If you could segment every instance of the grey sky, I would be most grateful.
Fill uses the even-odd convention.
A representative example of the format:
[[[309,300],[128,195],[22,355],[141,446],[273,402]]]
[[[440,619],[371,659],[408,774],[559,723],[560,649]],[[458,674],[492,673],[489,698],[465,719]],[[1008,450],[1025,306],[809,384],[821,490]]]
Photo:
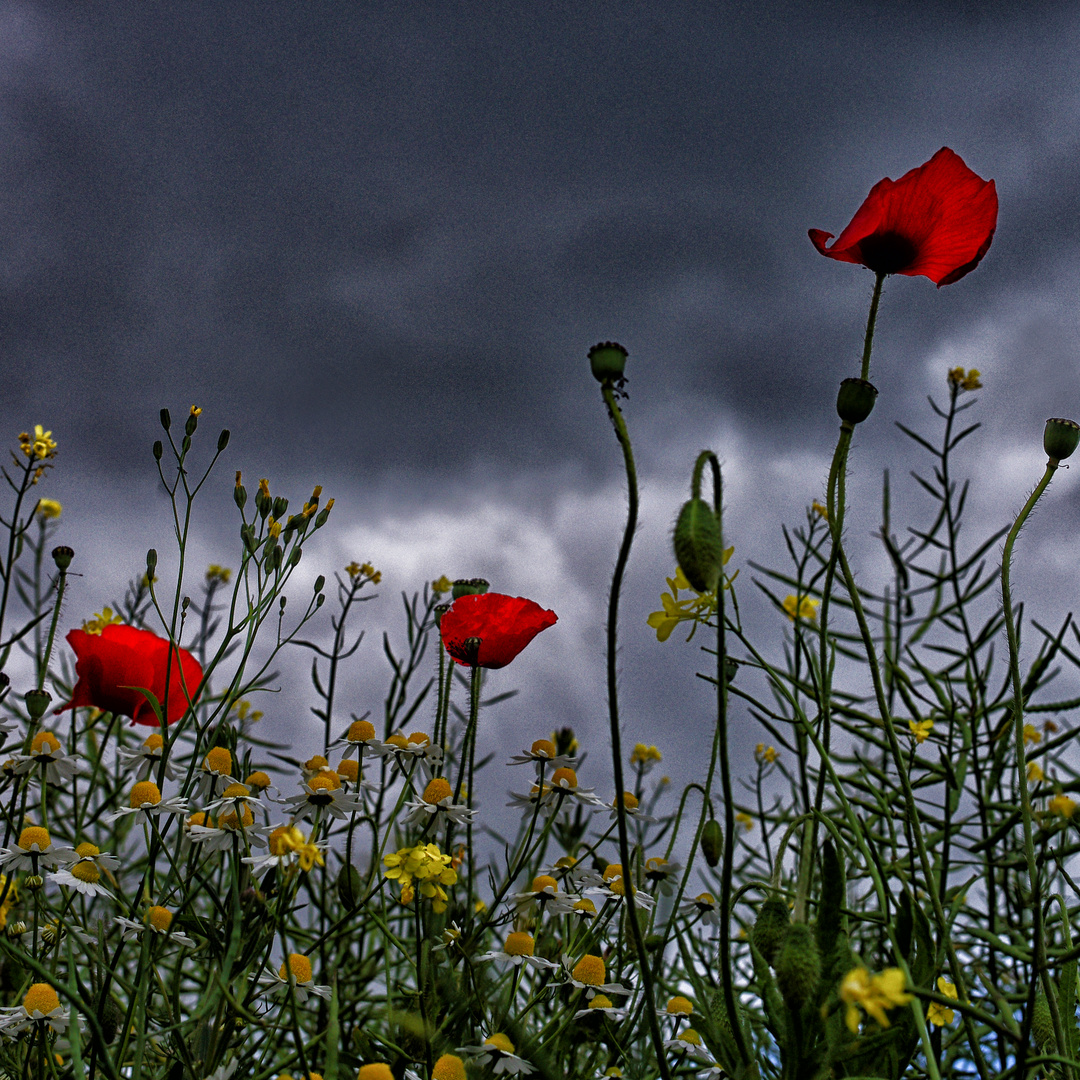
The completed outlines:
[[[626,734],[694,753],[708,719],[693,647],[659,646],[643,622],[673,566],[665,541],[698,448],[712,445],[728,465],[729,531],[740,559],[781,560],[780,526],[821,494],[835,433],[834,387],[855,369],[872,279],[868,271],[822,259],[806,239],[809,226],[839,233],[877,179],[899,176],[947,144],[998,187],[1001,209],[996,241],[976,273],[939,291],[921,277],[887,283],[872,376],[882,395],[853,456],[853,545],[876,529],[882,466],[899,482],[916,464],[892,421],[934,431],[924,402],[956,364],[984,371],[981,438],[964,463],[983,478],[972,497],[972,535],[992,531],[1016,508],[1039,473],[1042,420],[1080,412],[1076,369],[1080,163],[1080,6],[955,3],[418,4],[0,3],[0,341],[9,432],[43,421],[63,452],[48,492],[65,502],[64,538],[78,550],[84,577],[67,611],[73,625],[109,600],[152,542],[165,554],[165,519],[149,453],[160,406],[203,405],[205,426],[232,428],[234,441],[200,518],[199,558],[234,564],[233,469],[302,501],[316,481],[338,500],[326,537],[306,555],[310,576],[367,557],[385,572],[353,711],[375,706],[380,629],[399,626],[396,595],[434,577],[479,574],[558,611],[561,619],[497,680],[524,689],[503,715],[526,742],[564,721],[602,737],[602,604],[623,518],[620,459],[583,357],[595,340],[617,338],[631,350],[628,415],[643,477],[644,513],[625,603]],[[1038,574],[1018,578],[1060,615],[1077,583],[1070,557],[1080,498],[1066,473],[1025,540],[1045,556]],[[778,642],[778,622],[744,574],[740,586],[748,623]],[[864,570],[873,582],[884,567],[867,549]],[[897,502],[925,511],[910,483]]]

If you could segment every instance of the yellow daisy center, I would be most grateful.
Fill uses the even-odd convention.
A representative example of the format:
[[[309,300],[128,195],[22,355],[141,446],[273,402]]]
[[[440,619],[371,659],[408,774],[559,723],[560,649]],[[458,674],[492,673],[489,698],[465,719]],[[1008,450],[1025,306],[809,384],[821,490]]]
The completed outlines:
[[[504,947],[504,952],[510,956],[533,956],[535,949],[535,939],[526,932],[512,932],[507,937]]]
[[[688,1028],[678,1035],[679,1040],[698,1047],[702,1046],[702,1041],[700,1036],[693,1028]]]
[[[539,739],[534,741],[531,747],[531,752],[533,755],[553,758],[556,756],[556,747],[550,740],[544,739]]]
[[[95,864],[91,861],[80,861],[73,866],[70,871],[73,877],[80,881],[87,883],[96,884],[101,878],[100,872]]]
[[[24,998],[23,1005],[28,1014],[32,1015],[36,1011],[46,1015],[59,1007],[60,1003],[56,991],[47,983],[33,983]]]
[[[434,1064],[431,1075],[431,1080],[466,1080],[466,1073],[464,1064],[461,1058],[451,1054],[444,1054]]]
[[[606,972],[604,960],[599,956],[588,954],[580,959],[571,972],[574,980],[589,986],[599,986],[605,982]]]
[[[550,887],[554,892],[558,892],[558,885],[556,880],[552,877],[548,875],[539,875],[533,879],[530,891],[537,893],[541,892],[546,888]]]
[[[204,760],[203,767],[204,771],[219,775],[230,775],[232,767],[232,754],[227,748],[218,746],[211,749],[207,754]]]
[[[373,1063],[360,1066],[360,1068],[357,1076],[357,1080],[394,1080],[392,1071],[387,1063]]]
[[[630,792],[623,791],[623,806],[628,810],[636,810],[639,806],[639,801],[637,797]],[[612,807],[617,809],[617,800],[613,800]]]
[[[354,743],[367,741],[375,738],[376,733],[373,724],[365,720],[353,721],[348,730],[346,736],[347,740]]]
[[[409,745],[425,747],[430,745],[430,738],[426,733],[420,732],[414,732],[408,736],[407,741]]]
[[[47,850],[51,845],[51,839],[47,829],[39,826],[30,826],[23,829],[19,839],[18,846],[25,850],[30,850],[35,843],[40,851]]]
[[[284,963],[279,970],[279,974],[282,980],[287,980],[287,969],[297,983],[307,983],[313,981],[313,973],[311,964],[308,958],[302,954],[292,953],[288,956],[287,967]]]
[[[51,755],[56,753],[60,748],[60,743],[56,736],[50,731],[43,731],[35,735],[32,741],[31,748],[32,755]]]
[[[386,744],[391,745],[399,749],[403,749],[407,747],[408,743],[404,735],[399,732],[387,737]]]
[[[222,794],[222,798],[238,798],[250,795],[250,790],[245,784],[239,783],[234,783],[226,787]]]
[[[255,771],[248,776],[244,782],[248,787],[263,791],[271,786],[271,778],[265,771]]]
[[[435,777],[427,784],[422,797],[423,802],[434,805],[439,803],[443,799],[452,796],[452,788],[448,781],[443,777]]]
[[[667,1004],[666,1010],[669,1015],[691,1015],[693,1011],[693,1004],[689,999],[683,996],[676,996],[671,998]]]
[[[321,755],[316,755],[304,763],[304,768],[309,771],[319,771],[328,765],[328,760]]]
[[[587,1006],[591,1009],[596,1008],[601,1008],[608,1009],[614,1007],[611,999],[602,994],[596,994]]]
[[[699,906],[711,908],[715,906],[715,899],[711,893],[708,892],[704,892],[695,897],[695,901]]]
[[[562,767],[554,771],[551,781],[553,787],[558,787],[575,788],[579,785],[575,770],[566,767]]]
[[[208,826],[208,815],[204,812],[200,811],[190,815],[187,819],[187,826]]]
[[[242,827],[245,828],[251,827],[254,823],[254,816],[252,810],[247,806],[243,806],[241,815],[231,810],[219,815],[218,820],[218,827],[224,829],[234,829]]]
[[[591,899],[583,898],[575,902],[574,906],[574,910],[587,912],[592,914],[596,914],[596,908],[594,903]]]
[[[512,1054],[516,1051],[514,1045],[506,1035],[502,1033],[495,1033],[484,1040],[483,1045],[492,1047],[508,1054]]]
[[[341,787],[339,775],[332,771],[324,771],[311,778],[308,782],[308,787],[314,792],[333,790],[339,789]]]
[[[622,864],[608,864],[603,872],[603,881],[608,882],[618,877],[621,877],[623,873]]]
[[[130,798],[130,807],[136,809],[140,808],[145,805],[156,805],[160,803],[162,797],[159,789],[156,784],[150,781],[139,781],[132,787]]]
[[[352,759],[342,759],[335,770],[341,778],[351,783],[358,783],[359,775],[359,763]]]
[[[143,747],[151,751],[159,751],[163,748],[164,742],[162,735],[158,733],[153,733],[144,740]]]
[[[100,849],[95,845],[89,842],[83,842],[76,847],[75,852],[82,858],[86,858],[96,856],[100,854]]]
[[[146,919],[152,928],[160,932],[167,932],[171,925],[173,919],[173,915],[171,911],[165,907],[156,905],[149,908],[146,915]]]

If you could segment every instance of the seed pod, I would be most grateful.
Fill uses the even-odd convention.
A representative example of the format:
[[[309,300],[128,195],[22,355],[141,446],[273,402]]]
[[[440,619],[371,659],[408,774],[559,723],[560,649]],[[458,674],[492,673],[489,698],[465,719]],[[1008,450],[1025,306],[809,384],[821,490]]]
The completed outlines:
[[[752,942],[769,964],[774,964],[790,926],[789,910],[786,902],[778,896],[769,896],[763,902],[759,910],[752,932]]]
[[[110,994],[105,1000],[99,1012],[102,1030],[106,1043],[111,1043],[115,1038],[124,1016],[124,1012]]]
[[[623,378],[628,352],[623,346],[614,342],[601,342],[591,347],[588,354],[592,372],[597,381],[601,382]]]
[[[42,689],[34,689],[27,692],[24,697],[28,713],[32,721],[36,722],[43,716],[51,700],[51,693]]]
[[[777,985],[786,1004],[795,1012],[801,1011],[812,999],[821,975],[821,959],[811,928],[802,922],[789,925],[776,960],[775,969]]]
[[[452,599],[455,600],[462,596],[469,595],[479,595],[486,594],[490,588],[490,584],[487,580],[480,578],[472,579],[459,579],[454,581],[452,585]]]
[[[878,391],[870,382],[862,379],[849,378],[842,381],[837,397],[837,413],[843,421],[853,424],[861,423],[870,415],[874,407]]]
[[[715,868],[719,863],[722,855],[723,840],[721,828],[718,821],[712,817],[706,824],[702,833],[701,842],[701,849],[707,863],[711,868]]]
[[[701,593],[714,591],[718,583],[723,561],[720,531],[716,516],[712,509],[701,498],[692,498],[685,503],[680,512],[674,530],[674,551],[678,565],[694,589]]]
[[[343,906],[349,910],[353,909],[360,901],[362,894],[362,879],[355,866],[350,863],[342,866],[336,885],[338,896]]]
[[[1066,459],[1075,451],[1080,443],[1080,425],[1071,420],[1062,418],[1052,418],[1047,420],[1044,432],[1044,449],[1050,459],[1056,462]]]

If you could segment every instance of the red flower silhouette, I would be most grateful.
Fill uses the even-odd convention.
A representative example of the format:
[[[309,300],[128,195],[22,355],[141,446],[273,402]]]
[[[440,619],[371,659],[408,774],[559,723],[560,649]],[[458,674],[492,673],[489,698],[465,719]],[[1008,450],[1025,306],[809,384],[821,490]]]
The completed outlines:
[[[544,609],[531,600],[494,593],[462,595],[442,617],[440,627],[442,641],[449,654],[461,665],[500,668],[507,665],[541,632],[557,622],[557,615],[552,611]],[[472,638],[481,640],[474,654],[465,643]]]
[[[75,652],[77,681],[71,701],[56,712],[76,707],[93,706],[109,712],[130,717],[134,723],[156,727],[158,722],[146,696],[134,687],[143,687],[152,692],[161,703],[165,699],[166,670],[170,642],[149,631],[122,624],[111,624],[103,627],[100,634],[91,634],[82,630],[72,630],[66,638]],[[173,650],[166,722],[173,723],[187,711],[190,695],[194,695],[202,679],[202,667],[188,651],[181,648]]]
[[[997,223],[998,203],[994,180],[982,180],[950,148],[942,148],[927,162],[894,181],[886,178],[875,185],[851,221],[829,249],[826,244],[833,234],[816,229],[809,230],[810,239],[821,254],[839,261],[863,265],[877,273],[928,276],[938,287],[955,282],[975,268],[990,247]]]

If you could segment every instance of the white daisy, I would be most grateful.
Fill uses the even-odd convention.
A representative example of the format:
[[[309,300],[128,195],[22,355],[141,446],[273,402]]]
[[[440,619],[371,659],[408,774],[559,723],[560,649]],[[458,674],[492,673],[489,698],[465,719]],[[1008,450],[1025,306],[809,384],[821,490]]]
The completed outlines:
[[[605,1015],[615,1020],[623,1020],[627,1014],[627,1010],[616,1007],[609,997],[601,993],[594,993],[585,1009],[577,1011],[574,1018],[579,1019],[600,1014]]]
[[[49,874],[49,879],[63,886],[74,889],[83,895],[90,896],[103,895],[112,898],[112,894],[100,883],[101,873],[92,860],[80,860],[73,865],[71,869],[61,869]]]
[[[49,983],[33,983],[25,995],[22,1005],[0,1009],[0,1034],[13,1039],[29,1027],[49,1027],[61,1034],[66,1032],[69,1021],[69,1013],[61,1007],[56,990]]]
[[[342,737],[331,744],[331,748],[343,748],[343,757],[348,758],[355,753],[361,761],[366,754],[377,754],[383,742],[377,736],[374,725],[365,718],[355,718]]]
[[[536,1071],[532,1065],[515,1054],[514,1045],[505,1034],[495,1033],[484,1040],[481,1046],[470,1046],[459,1048],[456,1053],[473,1057],[477,1065],[484,1066],[490,1065],[494,1075],[527,1075]]]
[[[578,760],[570,755],[558,755],[554,743],[546,739],[535,740],[530,749],[512,757],[507,764],[512,765],[532,763],[553,771],[560,768],[575,768]]]
[[[534,955],[535,941],[530,934],[522,932],[512,932],[507,936],[503,949],[481,955],[476,959],[481,962],[493,961],[502,966],[509,964],[519,968],[523,964],[537,969],[544,968],[555,968],[559,966],[553,962]]]
[[[321,772],[302,784],[303,793],[285,800],[285,804],[295,821],[313,818],[320,810],[324,810],[336,818],[344,820],[349,814],[362,811],[363,803],[359,798],[344,791],[338,775],[331,770]]]
[[[160,733],[154,731],[136,750],[116,749],[117,757],[126,770],[134,772],[137,780],[145,780],[160,767],[163,755],[164,740]],[[179,773],[170,760],[165,763],[165,778],[172,780],[178,779]]]
[[[124,816],[141,813],[147,815],[180,814],[186,813],[188,806],[186,798],[174,797],[166,800],[162,799],[160,790],[153,781],[138,781],[132,786],[128,807],[124,807],[102,818],[107,823],[111,823]]]
[[[664,1043],[665,1048],[710,1066],[714,1063],[704,1047],[700,1035],[692,1028],[686,1028],[676,1037]]]
[[[530,890],[511,895],[508,902],[510,906],[520,909],[529,909],[536,904],[543,913],[557,915],[572,912],[579,897],[572,894],[559,892],[557,881],[552,876],[540,874],[532,880]]]
[[[592,999],[598,992],[608,996],[612,994],[629,995],[633,990],[616,983],[606,983],[606,967],[603,958],[597,955],[587,954],[571,966],[570,957],[563,957],[563,965],[569,982],[576,987],[586,990],[588,999]]]
[[[646,814],[641,810],[638,798],[632,792],[624,791],[623,796],[623,804],[627,817],[632,820],[643,823],[654,823],[657,819]],[[613,798],[610,804],[609,820],[616,820],[618,816],[617,800]]]
[[[29,755],[16,755],[14,768],[16,773],[23,774],[33,771],[44,770],[46,782],[56,785],[60,785],[71,779],[84,763],[78,755],[70,755],[62,747],[60,741],[52,731],[40,731],[34,736]]]
[[[55,868],[70,860],[74,853],[71,848],[53,846],[48,830],[40,826],[27,826],[22,831],[16,845],[11,848],[4,848],[0,854],[0,864],[11,870],[29,870],[34,874],[38,873],[40,867]]]
[[[656,884],[659,892],[665,895],[671,895],[674,891],[676,880],[683,867],[677,862],[660,857],[653,857],[646,860],[644,870],[644,875],[647,882]]]
[[[406,804],[408,811],[403,820],[408,824],[422,823],[425,827],[430,822],[434,822],[437,816],[458,824],[468,824],[476,817],[476,811],[463,804],[453,802],[453,790],[445,777],[434,777],[429,782],[420,798]]]
[[[199,775],[195,797],[200,801],[219,794],[228,786],[239,781],[232,775],[233,765],[233,756],[227,747],[215,746],[210,749],[204,758]]]
[[[719,926],[719,914],[717,902],[712,894],[708,892],[703,892],[695,897],[685,900],[680,906],[680,910],[683,914],[692,915],[700,915],[702,923],[713,926]]]
[[[122,928],[122,937],[125,941],[137,939],[148,928],[153,934],[166,937],[169,941],[188,948],[196,948],[197,942],[189,936],[179,931],[172,930],[173,914],[168,908],[156,904],[148,909],[145,916],[145,922],[139,922],[119,916],[114,918],[114,922]]]
[[[327,1000],[331,997],[331,987],[327,985],[318,985],[314,983],[312,967],[309,959],[301,954],[291,952],[286,963],[282,964],[278,972],[266,968],[258,980],[260,985],[269,991],[292,984],[298,1003],[306,1003],[309,992]]]

